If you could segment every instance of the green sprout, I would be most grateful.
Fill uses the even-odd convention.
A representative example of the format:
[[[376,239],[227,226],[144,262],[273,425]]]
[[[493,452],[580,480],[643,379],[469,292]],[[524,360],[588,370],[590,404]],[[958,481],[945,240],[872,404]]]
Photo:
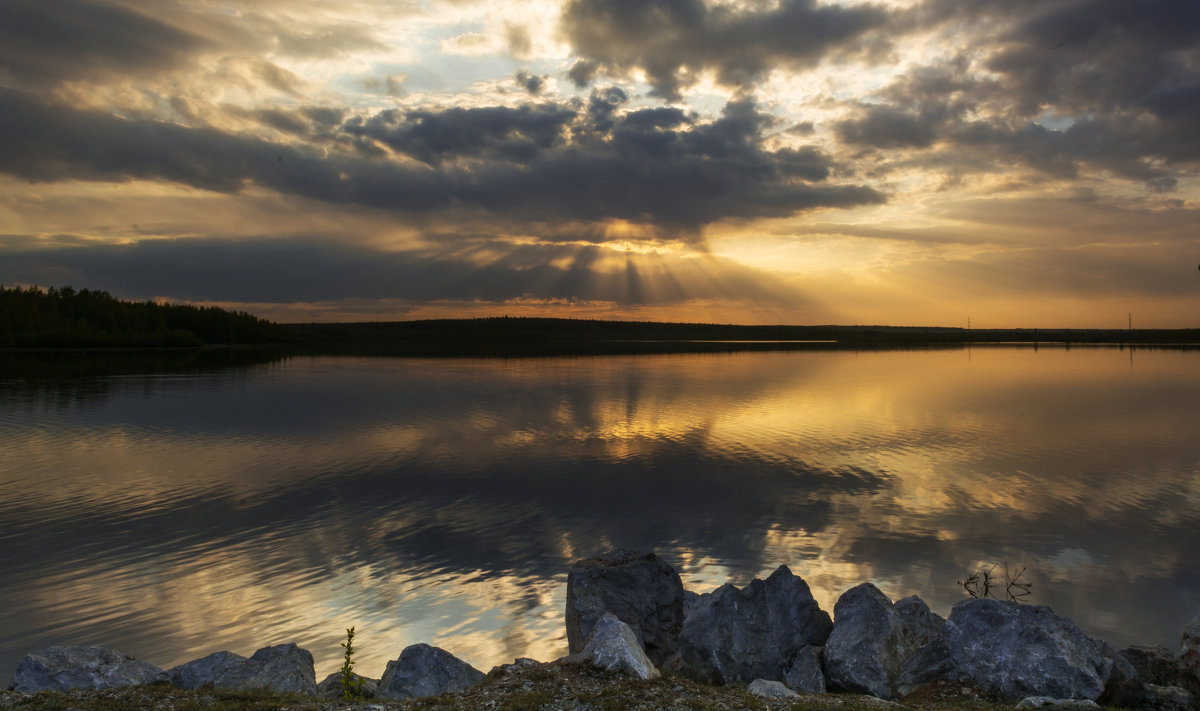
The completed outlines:
[[[346,630],[347,637],[345,642],[340,644],[344,649],[344,661],[341,669],[342,693],[343,699],[350,700],[361,697],[364,681],[361,677],[356,679],[353,670],[354,662],[352,658],[353,654],[353,639],[355,635],[355,630],[353,626]]]

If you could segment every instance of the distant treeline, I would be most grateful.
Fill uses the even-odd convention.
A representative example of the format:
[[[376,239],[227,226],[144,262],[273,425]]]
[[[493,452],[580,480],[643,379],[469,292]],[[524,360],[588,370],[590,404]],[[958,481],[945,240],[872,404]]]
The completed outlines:
[[[765,326],[501,317],[493,318],[322,324],[290,324],[298,343],[318,352],[343,352],[406,355],[523,355],[592,354],[867,348],[948,347],[982,343],[1109,344],[1165,345],[1200,344],[1200,329],[1147,330],[1047,329],[972,329],[936,327],[856,326]]]
[[[1200,345],[1200,329],[1144,330],[1110,329],[971,329],[935,327],[859,326],[764,326],[545,318],[487,318],[316,324],[276,324],[245,313],[216,308],[117,300],[106,291],[68,288],[0,288],[0,348],[178,347],[237,344],[287,344],[310,352],[432,356],[595,355],[633,353],[866,348],[950,347],[983,343],[1182,345]]]
[[[118,300],[105,291],[65,287],[43,290],[36,288],[8,288],[0,286],[0,347],[14,348],[169,347],[192,347],[206,345],[283,343],[292,340],[292,331],[244,312],[227,311],[219,308]]]

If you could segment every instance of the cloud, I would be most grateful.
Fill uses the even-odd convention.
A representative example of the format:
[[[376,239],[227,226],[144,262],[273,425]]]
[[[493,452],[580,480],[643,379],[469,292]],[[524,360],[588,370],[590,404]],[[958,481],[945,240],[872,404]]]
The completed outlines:
[[[1027,114],[1037,113],[1039,104],[1047,103],[1069,112],[1122,109],[1141,103],[1146,95],[1160,89],[1195,80],[1198,67],[1193,63],[1198,56],[1196,41],[1200,28],[1200,7],[1186,0],[1162,0],[1134,4],[1113,0],[1084,0],[1070,3],[1060,2],[1037,8],[1000,37],[999,47],[986,61],[987,68],[1001,73],[1024,101],[1017,105]]]
[[[323,59],[367,52],[384,52],[389,48],[377,39],[367,27],[353,24],[332,24],[318,27],[314,30],[303,32],[290,31],[283,27],[278,28],[279,51],[291,56]]]
[[[344,128],[351,135],[367,137],[380,142],[392,150],[432,165],[465,157],[491,157],[503,160],[530,160],[561,139],[566,124],[574,118],[575,111],[551,104],[539,106],[526,105],[521,107],[451,108],[438,111],[415,111],[404,113],[394,110],[383,111],[367,120],[348,123]]]
[[[861,117],[840,121],[835,126],[836,135],[843,143],[865,145],[886,149],[891,148],[922,148],[931,145],[935,137],[934,127],[927,117],[918,112],[899,109],[888,106],[872,106],[863,109]]]
[[[493,38],[478,32],[466,32],[441,41],[441,51],[448,54],[481,55],[495,53],[498,49]]]
[[[1157,246],[1118,244],[1080,248],[1049,246],[1015,250],[996,250],[975,255],[971,259],[935,258],[906,267],[907,279],[926,280],[950,293],[970,294],[976,297],[1003,297],[1011,292],[1036,291],[1047,299],[1068,296],[1093,299],[1152,297],[1186,300],[1195,293],[1195,265],[1189,260],[1185,265],[1179,262],[1180,245]]]
[[[0,77],[5,72],[22,85],[32,88],[76,78],[108,78],[164,72],[180,66],[194,53],[212,46],[205,39],[171,24],[114,4],[102,4],[85,0],[7,0],[0,4]]]
[[[825,184],[832,161],[815,148],[767,150],[762,132],[771,120],[749,100],[730,102],[718,119],[707,122],[673,115],[671,128],[663,124],[666,115],[616,114],[613,92],[601,92],[586,109],[572,109],[566,104],[411,112],[403,114],[388,110],[341,126],[347,141],[366,138],[392,152],[393,156],[320,153],[304,147],[159,121],[123,119],[101,111],[72,109],[14,90],[0,90],[0,134],[22,138],[0,142],[0,171],[31,181],[86,180],[96,181],[159,180],[232,194],[253,185],[326,202],[374,207],[412,216],[473,209],[512,220],[562,222],[625,219],[690,231],[721,219],[790,215],[811,209],[881,203],[884,196],[864,186]]]
[[[694,300],[741,299],[793,308],[809,302],[804,295],[778,278],[722,258],[682,250],[663,254],[624,252],[600,245],[514,242],[497,240],[494,235],[478,236],[431,235],[429,245],[399,249],[360,244],[347,235],[314,234],[271,237],[150,239],[131,244],[111,244],[61,234],[50,241],[0,235],[0,282],[52,285],[99,284],[125,298],[143,299],[171,293],[172,298],[200,301],[274,303],[338,301],[350,299],[393,300],[410,303],[440,301],[500,303],[515,300],[599,301],[625,305],[672,305]]]
[[[516,83],[532,95],[539,95],[545,87],[548,77],[541,75],[534,75],[524,70],[520,70],[515,77]]]
[[[1171,0],[1132,5],[1111,0],[1033,3],[944,3],[932,0],[907,16],[920,17],[925,31],[943,32],[959,46],[950,56],[914,66],[868,97],[847,102],[848,114],[832,123],[835,137],[848,147],[886,152],[892,169],[919,165],[957,175],[975,172],[1001,172],[1022,168],[1051,179],[1066,180],[1112,175],[1142,183],[1155,192],[1174,190],[1184,171],[1193,170],[1200,157],[1200,137],[1192,128],[1200,119],[1200,56],[1195,40],[1200,34],[1200,10],[1195,3]],[[988,33],[965,30],[963,26],[992,29]]]
[[[564,7],[560,21],[562,32],[582,59],[569,72],[576,83],[585,84],[601,72],[620,77],[637,68],[645,72],[656,94],[677,101],[681,90],[696,82],[701,72],[712,71],[720,83],[740,87],[776,68],[811,69],[827,58],[851,56],[880,50],[866,35],[884,25],[888,13],[875,5],[819,5],[813,0],[784,0],[774,7],[751,6],[748,10],[727,5],[710,5],[700,0],[572,0]]]
[[[508,24],[507,23],[505,33],[506,42],[509,53],[517,57],[527,57],[533,50],[532,41],[528,28],[520,25]]]

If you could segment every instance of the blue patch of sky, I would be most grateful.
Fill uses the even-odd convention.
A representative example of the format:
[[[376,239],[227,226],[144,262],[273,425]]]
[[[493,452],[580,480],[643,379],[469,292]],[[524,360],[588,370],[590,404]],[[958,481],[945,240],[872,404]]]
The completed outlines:
[[[1078,117],[1061,114],[1051,111],[1045,111],[1034,120],[1034,123],[1047,129],[1055,131],[1065,131],[1074,126],[1078,119]]]

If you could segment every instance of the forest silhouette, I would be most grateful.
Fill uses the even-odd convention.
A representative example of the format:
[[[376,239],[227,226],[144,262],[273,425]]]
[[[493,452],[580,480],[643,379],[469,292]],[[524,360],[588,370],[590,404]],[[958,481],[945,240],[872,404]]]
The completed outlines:
[[[246,313],[216,307],[122,301],[105,291],[67,288],[0,288],[0,349],[78,348],[170,348],[241,345],[280,346],[311,353],[446,356],[574,355],[631,353],[918,347],[955,347],[972,344],[1102,344],[1140,346],[1200,346],[1200,329],[969,329],[950,327],[801,325],[746,325],[553,318],[520,318],[496,317],[380,322],[278,324]]]

